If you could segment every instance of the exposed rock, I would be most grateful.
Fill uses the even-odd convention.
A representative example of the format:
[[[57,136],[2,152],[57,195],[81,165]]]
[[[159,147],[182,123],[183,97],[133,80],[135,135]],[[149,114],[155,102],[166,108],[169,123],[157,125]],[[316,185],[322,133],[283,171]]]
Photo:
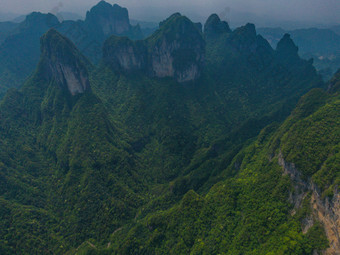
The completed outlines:
[[[61,35],[55,30],[51,28],[41,39],[41,47],[42,55],[39,67],[43,69],[43,73],[48,80],[56,82],[61,88],[66,89],[73,95],[83,93],[90,88],[86,66],[86,59],[80,54],[71,41]]]
[[[117,71],[146,70],[151,76],[158,77],[173,77],[179,82],[186,82],[195,80],[200,76],[204,61],[205,43],[200,32],[195,24],[187,18],[177,13],[160,23],[160,28],[150,37],[143,41],[133,42],[126,38],[122,38],[112,37],[106,41],[104,48],[104,62]]]
[[[329,241],[330,247],[326,250],[324,254],[331,255],[340,255],[340,195],[337,186],[334,190],[334,194],[331,200],[327,197],[323,199],[320,195],[318,189],[315,184],[311,183],[311,188],[313,191],[311,200],[311,204],[313,209],[314,214],[323,225],[326,233],[327,238]]]
[[[290,192],[289,196],[289,200],[293,205],[294,203],[294,208],[292,212],[291,213],[293,216],[296,212],[296,210],[300,208],[303,200],[306,196],[308,192],[309,186],[308,188],[308,183],[302,180],[300,172],[296,168],[294,163],[289,163],[285,161],[281,152],[280,152],[278,156],[278,162],[280,166],[282,166],[283,170],[284,170],[283,174],[289,176],[293,183],[294,187],[293,192]]]
[[[160,29],[154,33],[154,35],[148,39],[150,61],[149,68],[152,75],[158,77],[174,77],[179,82],[183,82],[195,80],[200,76],[204,61],[205,43],[200,32],[195,24],[193,23],[187,18],[177,13],[171,16],[165,21],[160,23]]]
[[[312,191],[311,202],[311,206],[313,210],[313,214],[323,225],[327,238],[329,241],[330,247],[322,253],[328,255],[338,255],[340,250],[340,195],[337,187],[335,187],[333,196],[331,200],[328,197],[322,198],[316,185],[310,180],[308,182],[301,180],[301,175],[293,163],[289,163],[285,161],[281,152],[278,154],[278,162],[283,168],[285,174],[290,176],[294,186],[294,193],[290,195],[290,201],[294,204],[294,208],[293,212],[301,206],[301,202],[305,197],[308,191]],[[302,230],[305,234],[314,223],[313,217],[309,216],[301,222]]]
[[[147,61],[147,49],[143,41],[138,41],[134,42],[126,37],[122,37],[112,36],[105,42],[103,50],[103,59],[105,63],[109,65],[112,69],[122,71],[142,70],[146,69]]]
[[[208,37],[208,39],[217,37],[222,34],[227,33],[231,33],[231,30],[227,22],[223,21],[221,21],[217,14],[213,14],[211,15],[210,15],[206,22],[204,26],[204,34],[207,39]]]

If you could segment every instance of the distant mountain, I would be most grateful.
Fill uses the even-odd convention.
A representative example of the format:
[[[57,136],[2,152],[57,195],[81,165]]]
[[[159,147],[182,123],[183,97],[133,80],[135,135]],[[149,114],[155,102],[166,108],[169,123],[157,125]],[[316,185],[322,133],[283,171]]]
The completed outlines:
[[[55,15],[61,20],[59,21],[68,20],[72,20],[76,21],[79,20],[83,20],[84,18],[84,17],[76,13],[70,12],[59,12]]]
[[[148,37],[149,36],[154,32],[156,31],[158,27],[158,23],[154,22],[148,22],[144,21],[136,20],[131,19],[130,21],[132,25],[139,25],[143,34],[144,37]]]
[[[88,12],[85,21],[80,20],[76,21],[71,20],[60,22],[57,17],[52,14],[45,14],[34,12],[27,16],[24,21],[18,24],[8,22],[4,23],[0,23],[0,99],[8,88],[21,86],[24,81],[33,71],[39,60],[39,38],[50,28],[54,28],[70,38],[74,42],[84,55],[86,55],[92,62],[96,63],[100,60],[102,53],[102,46],[105,39],[113,34],[123,36],[128,36],[133,39],[138,39],[143,37],[139,27],[130,25],[127,10],[116,5],[111,5],[103,1],[101,1]]]
[[[338,26],[334,26],[330,28],[330,29],[339,35],[340,35],[340,25],[336,25]]]
[[[31,74],[38,62],[40,53],[39,46],[39,40],[42,34],[46,32],[49,28],[58,26],[60,24],[57,18],[51,14],[43,14],[35,12],[26,17],[25,21],[15,26],[13,30],[10,31],[0,46],[0,97],[9,87],[17,87],[21,86],[25,79]]]
[[[280,28],[259,28],[258,32],[266,38],[271,44],[274,48],[284,33],[289,33],[292,38],[299,48],[301,57],[306,59],[313,58],[316,68],[322,72],[326,71],[328,68],[330,73],[326,75],[325,79],[329,79],[332,74],[340,67],[340,36],[333,31],[329,29],[319,29],[315,28],[305,29],[299,29],[290,31],[286,31]]]

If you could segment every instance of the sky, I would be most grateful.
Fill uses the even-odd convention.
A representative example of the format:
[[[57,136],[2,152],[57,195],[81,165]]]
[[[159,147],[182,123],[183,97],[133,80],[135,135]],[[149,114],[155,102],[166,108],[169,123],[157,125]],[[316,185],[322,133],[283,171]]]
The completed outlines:
[[[244,22],[260,23],[261,26],[275,26],[280,23],[296,25],[319,25],[340,24],[340,0],[167,0],[163,1],[159,0],[106,0],[111,4],[116,3],[129,9],[130,18],[148,21],[160,21],[176,11],[188,16],[195,21],[202,21],[208,17],[211,13],[218,13],[222,19],[229,21],[231,25]],[[0,0],[0,13],[6,13],[25,14],[34,11],[48,12],[63,11],[70,11],[85,16],[86,11],[96,4],[100,0],[14,0]]]

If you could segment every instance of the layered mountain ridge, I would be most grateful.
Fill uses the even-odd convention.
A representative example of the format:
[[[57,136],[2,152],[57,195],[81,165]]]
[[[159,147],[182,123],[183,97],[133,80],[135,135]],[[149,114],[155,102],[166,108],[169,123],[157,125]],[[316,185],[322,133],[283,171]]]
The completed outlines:
[[[331,255],[337,248],[339,238],[333,238],[335,227],[323,223],[337,224],[339,171],[339,115],[338,75],[328,85],[322,82],[311,62],[299,59],[296,45],[288,35],[284,36],[275,51],[257,32],[252,23],[231,31],[216,15],[212,15],[205,24],[203,34],[200,27],[181,14],[177,13],[162,21],[157,32],[143,40],[133,41],[127,37],[110,36],[104,43],[103,58],[97,66],[91,64],[72,41],[68,39],[55,29],[51,29],[40,38],[40,61],[34,73],[21,89],[10,89],[0,104],[0,254],[8,254],[29,252],[40,254],[259,254],[319,254],[324,251]],[[313,189],[300,187],[294,173],[304,182],[313,181]],[[105,11],[101,9],[106,3],[101,2],[95,13],[121,9],[111,5]],[[101,33],[115,29],[98,19],[99,26],[104,28]]]
[[[101,59],[102,53],[102,45],[106,38],[112,34],[128,36],[134,39],[139,39],[143,37],[139,27],[130,24],[127,10],[117,5],[112,5],[102,0],[88,12],[85,21],[67,21],[59,22],[57,17],[50,13],[44,14],[38,12],[34,12],[28,15],[23,22],[15,26],[13,30],[9,32],[4,40],[0,45],[0,98],[8,88],[14,87],[18,88],[24,83],[25,79],[33,73],[35,67],[39,61],[40,46],[39,41],[40,37],[52,27],[65,35],[75,44],[84,55],[94,63],[96,63]]]
[[[110,65],[114,70],[123,71],[140,70],[148,72],[150,76],[161,77],[173,77],[179,82],[183,82],[192,81],[198,79],[203,68],[204,60],[205,43],[202,36],[201,32],[197,29],[196,25],[187,18],[178,13],[173,15],[160,24],[160,28],[151,36],[143,41],[131,42],[128,38],[123,39],[114,36],[107,40],[104,46],[104,62]]]

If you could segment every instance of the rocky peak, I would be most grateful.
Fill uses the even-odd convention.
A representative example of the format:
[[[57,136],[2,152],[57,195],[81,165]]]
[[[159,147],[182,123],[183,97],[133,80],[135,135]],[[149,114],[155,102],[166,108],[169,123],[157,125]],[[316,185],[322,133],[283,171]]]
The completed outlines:
[[[286,53],[290,55],[294,55],[298,53],[298,48],[295,44],[291,38],[289,34],[285,33],[287,34],[284,34],[283,38],[278,42],[276,50],[282,52]]]
[[[39,68],[47,79],[54,82],[63,89],[67,89],[72,95],[83,93],[91,88],[90,87],[86,65],[87,61],[78,51],[71,41],[57,32],[55,29],[51,29],[41,37],[41,51],[42,53]]]
[[[195,80],[200,76],[204,61],[205,42],[204,41],[201,33],[195,24],[186,17],[178,13],[172,15],[167,19],[160,23],[160,28],[148,39],[150,66],[151,75],[158,77],[174,77],[179,82],[183,82]]]
[[[104,62],[116,71],[146,70],[150,76],[159,77],[173,77],[179,82],[184,82],[196,80],[200,76],[204,61],[205,44],[198,26],[182,15],[175,13],[164,21],[160,23],[160,27],[152,36],[145,40],[134,42],[125,37],[120,37],[112,36],[104,43]]]
[[[295,62],[295,61],[299,60],[298,52],[298,48],[295,44],[291,38],[289,34],[285,34],[282,39],[278,42],[276,49],[277,54],[280,59],[285,60],[285,62]]]
[[[207,39],[212,38],[213,38],[218,36],[224,33],[230,33],[231,31],[231,30],[227,22],[223,21],[221,21],[217,14],[213,14],[211,15],[210,15],[206,22],[204,26],[204,33]]]
[[[129,21],[128,10],[125,8],[123,8],[116,4],[112,5],[104,1],[101,1],[89,11],[87,12],[85,22],[90,25],[94,26],[106,36],[113,34],[117,35],[126,33],[130,31],[131,26]]]
[[[111,67],[114,70],[125,71],[129,71],[146,69],[147,61],[147,48],[143,41],[132,41],[126,37],[122,37],[112,36],[104,43],[103,52],[103,57],[104,63]]]

